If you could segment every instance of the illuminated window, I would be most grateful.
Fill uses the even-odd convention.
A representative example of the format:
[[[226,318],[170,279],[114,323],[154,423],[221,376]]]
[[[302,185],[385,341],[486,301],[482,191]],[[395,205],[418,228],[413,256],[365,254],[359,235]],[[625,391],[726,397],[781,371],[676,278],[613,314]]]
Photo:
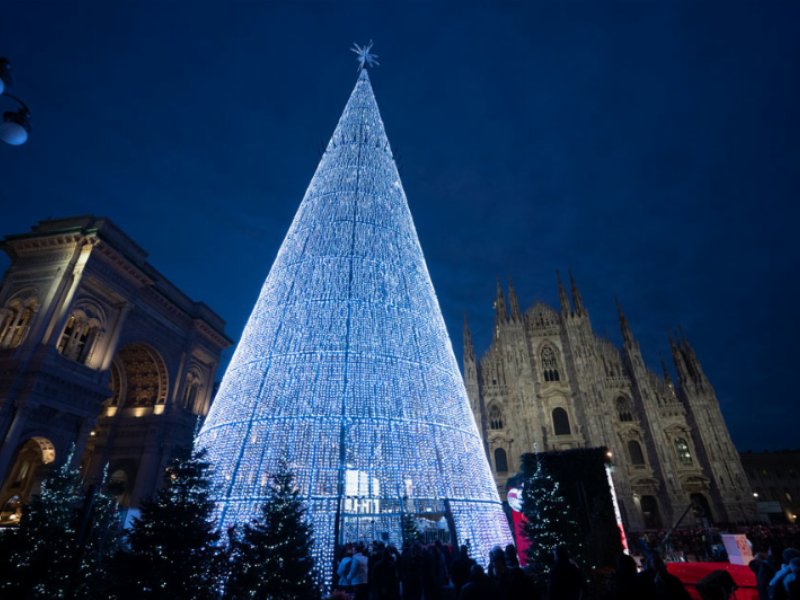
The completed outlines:
[[[691,452],[689,446],[687,442],[684,438],[676,438],[674,441],[675,448],[679,460],[682,464],[689,465],[693,464]]]
[[[27,299],[22,299],[18,297],[10,301],[6,307],[0,310],[0,346],[4,347],[15,348],[20,345],[25,338],[28,332],[38,305],[36,298],[30,295]]]
[[[98,338],[102,328],[100,319],[81,309],[73,312],[69,318],[62,334],[57,344],[57,349],[63,356],[80,363],[87,363],[91,355],[94,345]]]
[[[493,405],[490,410],[489,415],[489,421],[490,429],[494,430],[498,430],[503,429],[504,424],[503,421],[503,417],[500,409],[497,405]]]
[[[496,471],[499,473],[504,473],[508,472],[508,467],[507,456],[506,451],[502,448],[497,448],[494,452],[495,463]]]
[[[632,464],[636,466],[641,466],[645,465],[645,460],[643,452],[641,446],[638,441],[631,440],[627,443],[630,459]]]
[[[552,410],[552,416],[554,431],[555,435],[570,435],[571,431],[568,414],[563,408],[559,407]]]

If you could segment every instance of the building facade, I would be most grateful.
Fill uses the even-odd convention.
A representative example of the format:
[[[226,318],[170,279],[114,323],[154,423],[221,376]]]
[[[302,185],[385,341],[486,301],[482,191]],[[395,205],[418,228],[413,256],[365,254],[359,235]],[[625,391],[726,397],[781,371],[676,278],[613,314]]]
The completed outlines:
[[[626,526],[634,530],[672,526],[690,506],[698,507],[686,522],[694,524],[702,515],[716,522],[755,521],[757,516],[752,490],[729,434],[714,391],[689,343],[682,336],[670,342],[678,380],[674,384],[664,364],[660,375],[648,369],[623,312],[618,310],[623,344],[621,349],[594,333],[589,315],[571,276],[571,300],[559,276],[560,312],[539,302],[523,313],[512,285],[508,289],[508,305],[499,282],[495,302],[494,336],[489,350],[477,360],[468,326],[465,322],[464,375],[469,397],[501,495],[506,493],[506,480],[517,471],[519,456],[526,452],[605,446],[614,454],[613,479]]]
[[[190,445],[197,420],[208,412],[221,351],[232,342],[224,334],[224,321],[205,305],[191,300],[146,262],[146,253],[109,220],[87,216],[39,222],[30,233],[5,237],[2,247],[12,261],[0,288],[0,521],[13,522],[19,516],[19,508],[35,491],[44,470],[69,459],[81,467],[86,482],[97,482],[105,468],[120,490],[122,505],[135,507],[159,487],[164,466],[178,446]]]
[[[800,450],[784,450],[769,452],[741,452],[741,460],[752,487],[757,503],[758,511],[763,520],[778,524],[796,524],[800,510]]]

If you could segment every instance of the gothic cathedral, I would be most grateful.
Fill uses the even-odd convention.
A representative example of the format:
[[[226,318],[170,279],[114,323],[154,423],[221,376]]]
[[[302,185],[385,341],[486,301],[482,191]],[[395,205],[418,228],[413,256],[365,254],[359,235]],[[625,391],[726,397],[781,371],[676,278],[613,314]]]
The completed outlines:
[[[621,308],[618,315],[624,344],[621,350],[593,331],[591,321],[574,280],[570,277],[572,302],[559,276],[560,313],[540,302],[522,314],[513,285],[508,286],[508,305],[498,282],[493,341],[483,358],[476,360],[469,327],[464,323],[464,377],[472,408],[501,494],[505,496],[507,479],[516,472],[521,453],[605,446],[613,453],[613,480],[627,527],[633,530],[669,527],[691,506],[697,507],[696,513],[719,523],[757,520],[753,494],[721,412],[717,397],[691,346],[682,336],[671,341],[673,361],[679,378],[676,386],[662,363],[663,375],[649,371]]]

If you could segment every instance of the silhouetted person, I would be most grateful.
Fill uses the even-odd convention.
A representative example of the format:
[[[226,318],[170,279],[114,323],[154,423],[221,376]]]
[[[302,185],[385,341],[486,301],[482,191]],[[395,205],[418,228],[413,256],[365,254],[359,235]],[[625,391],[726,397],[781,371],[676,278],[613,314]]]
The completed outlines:
[[[404,600],[418,600],[422,597],[423,587],[423,575],[424,567],[420,544],[416,544],[405,546],[400,559],[400,571],[401,575]]]
[[[638,570],[635,560],[629,555],[623,553],[619,555],[617,562],[617,568],[612,580],[612,590],[611,597],[614,600],[639,600],[647,597],[647,591],[641,580],[638,576]]]
[[[585,596],[586,588],[584,577],[577,565],[571,560],[569,552],[566,546],[557,546],[554,552],[555,561],[549,575],[548,592],[549,600],[580,600]]]
[[[506,564],[509,569],[512,569],[516,567],[519,567],[519,563],[517,550],[514,544],[508,544],[506,547],[504,552]]]
[[[375,595],[378,600],[398,600],[400,597],[400,583],[396,566],[392,551],[387,547],[383,552],[381,557],[375,564],[370,573],[370,578]]]
[[[468,549],[466,545],[462,545],[459,550],[458,556],[453,562],[451,568],[451,578],[456,590],[457,594],[468,580],[470,576],[470,569],[476,562],[469,557]]]
[[[647,569],[641,574],[641,580],[644,585],[649,584],[646,591],[654,600],[692,600],[690,596],[681,582],[678,578],[668,573],[666,566],[661,557],[658,553],[654,552],[650,558]]]
[[[767,551],[766,558],[760,562],[758,571],[756,574],[757,588],[760,600],[769,600],[769,586],[770,582],[777,572],[781,565],[781,551],[779,547],[774,546],[770,546]]]
[[[459,600],[492,600],[494,597],[494,590],[490,579],[485,573],[483,569],[480,565],[475,564],[471,567],[469,580],[463,587],[460,593]]]

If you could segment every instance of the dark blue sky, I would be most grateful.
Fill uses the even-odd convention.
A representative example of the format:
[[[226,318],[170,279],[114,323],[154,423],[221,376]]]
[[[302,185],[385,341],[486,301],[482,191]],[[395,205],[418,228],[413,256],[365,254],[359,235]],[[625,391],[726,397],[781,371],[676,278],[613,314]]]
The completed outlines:
[[[509,4],[496,7],[407,3],[402,9],[384,5],[228,3],[28,2],[4,2],[0,17],[0,53],[14,61],[17,91],[31,106],[35,125],[29,144],[20,148],[0,147],[2,234],[21,232],[40,219],[84,213],[107,215],[149,251],[152,263],[192,297],[203,300],[227,320],[229,336],[237,338],[357,76],[350,43],[374,38],[383,65],[372,78],[430,270],[460,359],[462,313],[467,310],[480,354],[489,346],[496,276],[512,276],[525,306],[539,298],[556,305],[554,269],[573,269],[598,332],[619,340],[613,298],[619,296],[651,367],[667,349],[664,328],[683,325],[717,391],[735,441],[741,449],[796,447],[799,257],[796,228],[800,187],[800,5],[795,3],[705,4],[666,2]]]

